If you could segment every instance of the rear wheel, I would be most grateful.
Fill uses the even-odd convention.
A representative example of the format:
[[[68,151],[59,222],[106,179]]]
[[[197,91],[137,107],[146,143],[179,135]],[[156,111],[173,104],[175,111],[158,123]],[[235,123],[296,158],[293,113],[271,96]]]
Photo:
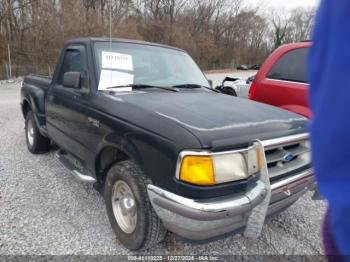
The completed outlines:
[[[26,116],[25,123],[25,131],[26,141],[27,147],[30,152],[35,154],[38,153],[43,153],[49,151],[50,145],[50,141],[47,137],[42,136],[36,124],[32,111],[29,111]]]
[[[127,248],[131,250],[147,249],[162,241],[165,237],[166,231],[154,210],[148,198],[147,190],[147,186],[150,182],[145,176],[138,166],[132,161],[127,160],[114,165],[108,172],[105,184],[104,196],[108,215],[111,225],[119,241]]]

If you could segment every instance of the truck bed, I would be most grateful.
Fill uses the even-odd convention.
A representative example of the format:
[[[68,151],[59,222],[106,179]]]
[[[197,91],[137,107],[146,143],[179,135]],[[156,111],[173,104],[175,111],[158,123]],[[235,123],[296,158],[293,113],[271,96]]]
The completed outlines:
[[[21,91],[21,98],[22,110],[24,117],[29,109],[30,108],[33,112],[39,128],[41,133],[45,134],[46,129],[45,104],[45,97],[48,90],[51,84],[52,77],[46,76],[34,75],[30,75],[25,77],[23,83]]]
[[[43,89],[45,91],[48,89],[52,80],[52,77],[48,76],[40,75],[34,75],[33,74],[26,76],[24,79],[24,81],[26,84],[33,85],[36,87]]]

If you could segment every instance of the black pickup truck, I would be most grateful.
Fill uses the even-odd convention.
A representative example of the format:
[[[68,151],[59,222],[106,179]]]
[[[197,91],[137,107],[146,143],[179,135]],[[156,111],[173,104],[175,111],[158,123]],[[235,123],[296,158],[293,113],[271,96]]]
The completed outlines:
[[[216,238],[232,232],[259,232],[266,217],[276,213],[288,207],[313,186],[314,180],[311,165],[306,119],[290,112],[244,99],[224,95],[211,88],[206,78],[188,54],[182,50],[173,47],[151,43],[120,39],[80,38],[66,42],[52,78],[30,75],[25,78],[21,91],[21,107],[25,121],[25,135],[28,148],[31,153],[47,152],[50,148],[50,143],[55,143],[60,148],[56,153],[57,158],[79,180],[92,183],[104,196],[109,219],[117,237],[123,245],[132,250],[150,247],[163,239],[167,230],[171,231],[185,239],[200,241]]]

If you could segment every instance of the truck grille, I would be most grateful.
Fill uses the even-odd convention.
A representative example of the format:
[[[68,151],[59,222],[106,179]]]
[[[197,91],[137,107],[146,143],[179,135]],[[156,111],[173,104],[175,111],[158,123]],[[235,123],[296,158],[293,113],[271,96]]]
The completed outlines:
[[[291,174],[310,168],[311,161],[310,152],[310,148],[307,134],[301,134],[303,135],[298,135],[263,141],[264,146],[267,165],[270,178],[277,178],[280,176],[287,174]]]

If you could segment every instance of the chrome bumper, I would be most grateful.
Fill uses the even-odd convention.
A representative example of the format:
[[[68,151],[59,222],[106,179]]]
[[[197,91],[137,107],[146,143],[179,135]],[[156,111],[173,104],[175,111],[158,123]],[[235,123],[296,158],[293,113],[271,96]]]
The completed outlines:
[[[204,240],[219,236],[245,227],[248,218],[252,209],[260,203],[265,197],[267,190],[262,182],[258,181],[254,188],[242,195],[202,200],[196,200],[180,196],[150,184],[148,187],[148,195],[153,207],[167,229],[187,239],[194,240]],[[271,184],[271,198],[268,213],[270,215],[282,210],[293,203],[304,194],[307,190],[313,188],[314,180],[312,169],[303,172],[284,179]]]

